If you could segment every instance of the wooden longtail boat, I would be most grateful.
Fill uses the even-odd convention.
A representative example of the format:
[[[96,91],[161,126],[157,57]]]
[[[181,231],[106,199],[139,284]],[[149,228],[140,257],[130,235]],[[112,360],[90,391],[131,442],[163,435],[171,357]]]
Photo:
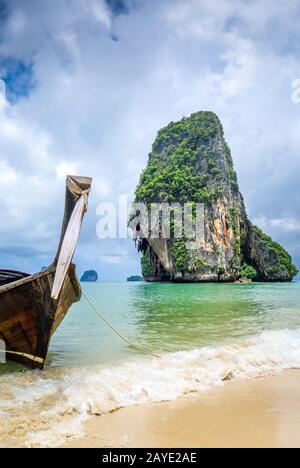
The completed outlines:
[[[33,275],[9,270],[0,270],[0,339],[4,341],[6,350],[6,358],[25,365],[30,368],[43,368],[48,351],[50,339],[64,318],[72,304],[81,299],[81,287],[76,275],[75,265],[71,263],[76,246],[84,214],[87,209],[88,195],[91,189],[92,179],[86,177],[68,176],[66,183],[66,202],[60,242],[57,254],[52,265],[44,271]]]

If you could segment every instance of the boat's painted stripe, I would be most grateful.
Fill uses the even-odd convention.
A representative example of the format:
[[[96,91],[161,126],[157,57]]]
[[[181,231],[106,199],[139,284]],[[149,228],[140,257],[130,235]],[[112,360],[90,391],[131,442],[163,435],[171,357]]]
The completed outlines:
[[[5,354],[11,354],[16,355],[27,358],[35,362],[41,363],[42,364],[44,363],[44,359],[40,357],[39,357],[29,354],[21,352],[4,350],[0,350],[0,353]]]

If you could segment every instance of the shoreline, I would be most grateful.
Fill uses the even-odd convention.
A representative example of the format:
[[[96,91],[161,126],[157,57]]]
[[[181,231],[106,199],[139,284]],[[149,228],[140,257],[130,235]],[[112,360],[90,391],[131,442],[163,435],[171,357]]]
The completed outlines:
[[[291,369],[276,375],[255,379],[236,380],[227,383],[222,387],[216,387],[206,392],[169,402],[151,403],[130,407],[122,408],[112,413],[93,417],[85,424],[85,437],[67,442],[63,447],[68,448],[140,448],[162,448],[197,447],[210,448],[227,447],[246,448],[250,447],[287,448],[300,448],[300,369]]]

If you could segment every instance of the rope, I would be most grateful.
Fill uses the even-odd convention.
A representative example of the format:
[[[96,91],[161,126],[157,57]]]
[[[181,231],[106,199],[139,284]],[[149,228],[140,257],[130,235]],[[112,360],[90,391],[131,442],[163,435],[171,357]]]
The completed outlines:
[[[160,358],[160,356],[155,354],[143,347],[139,345],[132,342],[128,339],[119,333],[113,326],[100,311],[92,302],[86,295],[82,290],[82,292],[83,296],[87,302],[93,309],[97,314],[113,331],[119,337],[130,346],[138,351],[151,356],[153,357]]]

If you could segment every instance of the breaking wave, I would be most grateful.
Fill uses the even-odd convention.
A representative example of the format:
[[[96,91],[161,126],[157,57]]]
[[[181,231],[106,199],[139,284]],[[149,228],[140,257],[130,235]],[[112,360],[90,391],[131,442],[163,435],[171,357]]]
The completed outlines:
[[[276,373],[289,368],[300,367],[300,330],[285,330],[264,332],[244,341],[220,347],[207,347],[181,352],[164,354],[161,358],[142,358],[114,366],[97,366],[81,368],[49,368],[42,373],[37,371],[1,376],[0,381],[0,440],[3,447],[19,447],[60,446],[68,439],[83,436],[85,421],[93,415],[99,415],[113,411],[119,408],[150,402],[174,400],[184,396],[205,391],[214,386],[224,385],[224,381],[242,378],[254,378]]]

